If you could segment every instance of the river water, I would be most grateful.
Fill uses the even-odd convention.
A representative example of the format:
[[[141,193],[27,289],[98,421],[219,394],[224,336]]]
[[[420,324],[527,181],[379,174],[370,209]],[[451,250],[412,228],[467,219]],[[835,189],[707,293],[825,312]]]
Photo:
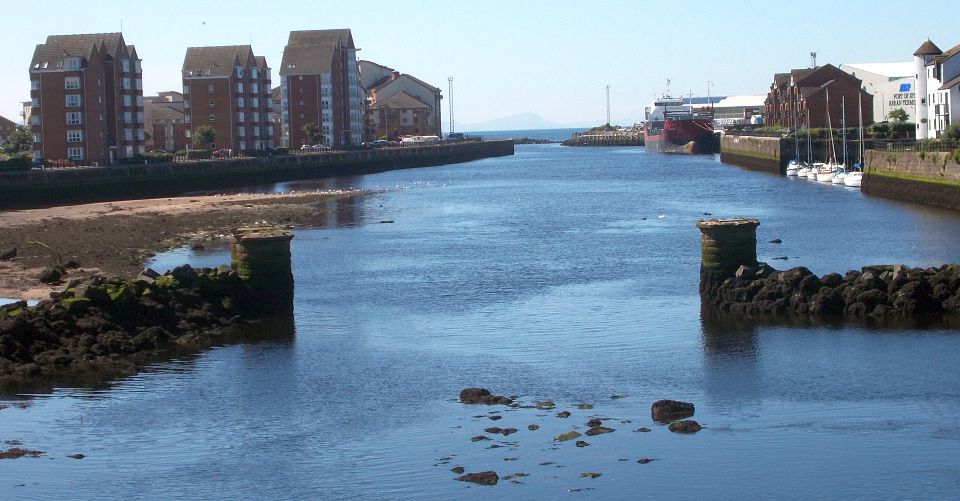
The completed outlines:
[[[551,145],[521,145],[515,156],[361,177],[263,187],[278,190],[348,187],[381,190],[373,195],[332,203],[329,227],[297,231],[291,248],[297,285],[293,323],[261,327],[266,340],[216,348],[188,358],[161,363],[101,390],[63,388],[50,394],[1,399],[3,404],[29,403],[0,410],[0,440],[16,440],[44,456],[0,461],[0,498],[382,499],[731,498],[960,498],[960,334],[946,330],[876,329],[856,324],[808,327],[724,325],[702,318],[697,291],[700,217],[759,217],[758,257],[782,269],[803,264],[820,275],[883,262],[927,266],[960,261],[960,214],[868,197],[855,190],[742,170],[710,156],[662,156],[638,148],[574,149]],[[703,431],[689,436],[673,434],[650,420],[650,404],[663,397],[693,402]],[[461,388],[480,385],[528,404],[550,399],[557,409],[464,406],[456,401]],[[228,252],[217,249],[200,254],[177,250],[153,261],[158,270],[185,262],[209,266],[228,262]],[[616,432],[583,438],[590,446],[552,440],[568,430],[586,431],[585,422],[597,415]],[[450,468],[460,465],[468,471],[496,470],[502,480],[493,488],[455,481]],[[490,426],[520,429],[507,437],[483,431]],[[470,442],[481,433],[493,440]]]

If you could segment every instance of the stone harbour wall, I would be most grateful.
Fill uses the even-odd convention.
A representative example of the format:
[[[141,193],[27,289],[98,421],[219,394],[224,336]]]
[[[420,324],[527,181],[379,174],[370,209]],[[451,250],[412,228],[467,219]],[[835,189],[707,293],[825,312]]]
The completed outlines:
[[[792,152],[792,142],[777,137],[743,136],[726,134],[721,137],[720,154],[721,162],[752,169],[781,174],[785,172],[786,165],[792,155],[785,154],[785,147],[790,146]]]
[[[0,172],[0,210],[48,206],[53,205],[97,202],[180,195],[185,193],[264,184],[294,180],[372,174],[391,170],[451,164],[484,158],[514,154],[514,143],[509,140],[495,141],[472,141],[429,146],[376,149],[267,157],[196,161],[177,163],[37,170],[22,172]]]
[[[890,152],[883,150],[868,150],[866,156],[866,169],[861,189],[864,193],[909,202],[946,208],[960,211],[960,165],[953,153],[937,152]]]

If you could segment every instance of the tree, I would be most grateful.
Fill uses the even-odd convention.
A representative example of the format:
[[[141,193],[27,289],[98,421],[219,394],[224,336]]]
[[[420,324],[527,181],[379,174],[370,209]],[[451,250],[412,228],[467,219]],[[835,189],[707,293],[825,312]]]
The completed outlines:
[[[304,135],[308,141],[311,145],[319,143],[322,135],[318,126],[314,123],[307,123],[302,127],[302,131]]]
[[[905,110],[901,108],[897,108],[889,112],[887,116],[890,120],[896,123],[901,123],[906,122],[909,116]]]
[[[208,146],[215,141],[216,134],[214,128],[208,125],[202,125],[193,130],[193,144],[196,145]]]
[[[960,123],[953,123],[944,133],[944,137],[949,140],[960,141]]]
[[[33,137],[31,131],[25,126],[21,125],[17,125],[9,137],[7,142],[3,144],[2,151],[8,156],[28,155],[32,149],[33,145]]]

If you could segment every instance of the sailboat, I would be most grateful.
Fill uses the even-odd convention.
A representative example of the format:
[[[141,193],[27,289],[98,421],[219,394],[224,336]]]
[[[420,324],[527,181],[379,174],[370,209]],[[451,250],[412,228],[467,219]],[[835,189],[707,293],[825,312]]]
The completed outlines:
[[[833,138],[832,125],[829,109],[829,87],[826,90],[826,107],[828,132],[830,136],[830,143],[832,155],[832,161],[816,169],[815,179],[820,182],[831,182],[836,170],[836,150]]]
[[[807,139],[806,143],[807,151],[807,159],[805,164],[801,165],[797,173],[798,177],[807,177],[811,169],[812,162],[811,135],[809,115],[809,108],[806,111],[806,121]]]
[[[846,166],[848,161],[846,133],[845,110],[845,96],[842,96],[841,103],[841,118],[843,153],[843,163],[836,169],[834,177],[831,180],[832,184],[844,184],[844,180],[846,176]]]
[[[850,187],[855,187],[860,188],[862,183],[862,178],[864,141],[863,132],[862,109],[862,96],[858,96],[858,132],[859,136],[858,149],[858,162],[855,166],[855,170],[847,174],[844,179],[844,185]]]
[[[795,123],[794,132],[795,157],[789,161],[786,169],[786,176],[797,176],[799,171],[803,167],[803,163],[800,161],[799,156],[798,128]]]

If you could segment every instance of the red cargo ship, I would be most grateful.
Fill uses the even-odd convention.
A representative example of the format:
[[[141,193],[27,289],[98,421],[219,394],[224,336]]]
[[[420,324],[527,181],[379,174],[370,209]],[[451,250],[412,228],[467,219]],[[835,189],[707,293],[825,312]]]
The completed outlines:
[[[682,100],[665,96],[655,101],[654,108],[648,115],[644,128],[645,146],[647,150],[668,153],[715,153],[717,149],[717,141],[713,126],[713,115],[711,110],[695,110],[689,106],[685,106]]]

